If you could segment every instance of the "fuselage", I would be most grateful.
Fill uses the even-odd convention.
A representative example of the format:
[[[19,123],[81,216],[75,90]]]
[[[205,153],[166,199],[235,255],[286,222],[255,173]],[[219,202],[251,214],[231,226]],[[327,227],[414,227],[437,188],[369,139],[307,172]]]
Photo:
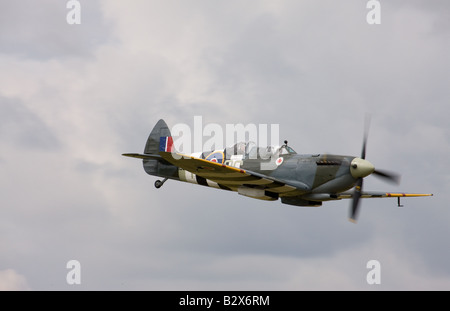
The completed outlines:
[[[298,154],[287,146],[273,149],[252,147],[250,151],[247,145],[241,146],[237,143],[235,146],[221,150],[195,153],[188,155],[198,158],[237,168],[247,170],[289,182],[298,189],[294,192],[290,192],[288,196],[301,196],[306,194],[337,193],[351,189],[355,184],[357,179],[352,174],[351,164],[357,157],[328,154]],[[144,160],[144,167],[148,174],[226,190],[239,191],[229,185],[225,186],[213,181],[204,178],[178,167],[152,160]]]

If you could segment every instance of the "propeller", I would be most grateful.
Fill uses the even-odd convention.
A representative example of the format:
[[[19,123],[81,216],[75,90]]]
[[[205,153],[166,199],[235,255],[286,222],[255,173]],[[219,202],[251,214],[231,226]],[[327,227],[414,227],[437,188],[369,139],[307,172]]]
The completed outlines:
[[[369,125],[370,123],[370,118],[366,116],[365,128],[363,140],[363,144],[360,158],[356,158],[351,161],[350,171],[353,177],[357,178],[355,185],[355,189],[353,195],[353,199],[351,205],[349,220],[352,222],[356,223],[357,215],[358,215],[359,203],[362,193],[363,182],[363,178],[367,176],[372,174],[385,180],[392,183],[398,184],[400,180],[400,176],[397,174],[383,170],[377,170],[370,161],[365,160]]]
[[[361,191],[363,183],[363,178],[358,178],[358,179],[355,186],[355,190],[351,206],[350,216],[349,220],[352,222],[356,223],[357,214],[358,210],[359,202],[361,195]]]
[[[386,181],[396,184],[399,184],[400,182],[400,175],[396,174],[397,173],[389,172],[384,170],[380,170],[376,169],[373,173],[376,176],[381,178],[385,180]]]

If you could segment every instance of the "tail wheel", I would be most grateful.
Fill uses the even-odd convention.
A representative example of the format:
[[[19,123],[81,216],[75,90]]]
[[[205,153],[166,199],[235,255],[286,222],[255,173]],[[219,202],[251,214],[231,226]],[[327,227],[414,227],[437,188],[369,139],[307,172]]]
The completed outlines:
[[[154,184],[154,186],[158,189],[166,182],[168,178],[165,178],[165,179],[161,181],[162,180],[156,180]]]

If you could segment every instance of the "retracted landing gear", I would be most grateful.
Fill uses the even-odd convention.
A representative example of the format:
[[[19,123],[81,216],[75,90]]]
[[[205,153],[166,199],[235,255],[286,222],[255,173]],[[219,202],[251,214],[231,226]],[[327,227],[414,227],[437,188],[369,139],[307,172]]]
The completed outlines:
[[[154,184],[154,186],[158,189],[166,182],[168,178],[164,178],[161,182],[161,180],[156,180]]]

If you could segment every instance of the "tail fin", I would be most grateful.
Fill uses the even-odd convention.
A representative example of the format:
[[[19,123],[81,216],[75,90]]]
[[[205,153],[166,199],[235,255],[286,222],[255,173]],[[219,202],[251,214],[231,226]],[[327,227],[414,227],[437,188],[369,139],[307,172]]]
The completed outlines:
[[[144,151],[144,155],[136,156],[143,159],[143,165],[144,169],[148,174],[163,177],[165,178],[178,179],[178,168],[175,166],[162,159],[159,154],[160,151],[167,151],[171,152],[174,151],[173,146],[173,140],[169,129],[164,120],[160,119],[156,124],[150,134],[147,140]]]
[[[173,140],[169,129],[167,125],[163,119],[160,119],[154,127],[149,136],[147,140],[146,145],[144,151],[145,154],[158,154],[159,151],[169,151],[169,152],[173,151]]]

